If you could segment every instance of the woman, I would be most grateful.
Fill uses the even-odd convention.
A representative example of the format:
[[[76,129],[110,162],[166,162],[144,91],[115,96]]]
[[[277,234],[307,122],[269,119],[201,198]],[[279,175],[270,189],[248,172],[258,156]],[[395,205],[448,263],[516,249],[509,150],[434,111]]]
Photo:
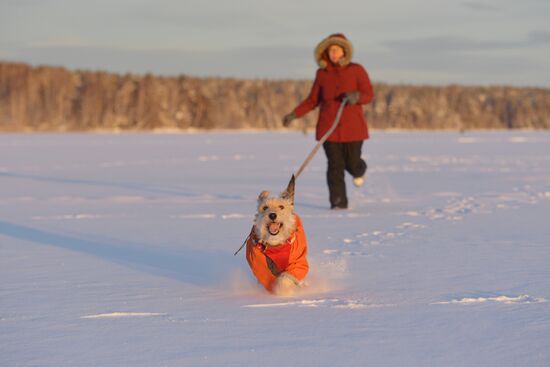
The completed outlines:
[[[320,111],[316,129],[316,139],[319,140],[330,128],[335,120],[338,109],[343,99],[347,97],[348,103],[344,109],[338,126],[323,145],[328,160],[327,179],[331,209],[347,209],[348,205],[345,182],[345,170],[353,176],[353,183],[358,187],[362,186],[367,168],[366,162],[360,158],[363,141],[369,138],[368,129],[361,105],[370,103],[373,98],[374,94],[367,72],[360,64],[352,63],[353,47],[350,41],[342,34],[333,34],[321,41],[315,50],[315,58],[319,67],[309,96],[292,111],[283,118],[283,126],[288,126],[292,120],[303,116],[320,105]]]

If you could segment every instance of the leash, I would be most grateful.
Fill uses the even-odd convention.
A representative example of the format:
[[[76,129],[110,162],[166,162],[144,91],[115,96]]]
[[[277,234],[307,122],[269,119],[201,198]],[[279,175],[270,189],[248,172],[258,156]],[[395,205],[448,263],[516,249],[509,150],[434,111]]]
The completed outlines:
[[[302,164],[298,170],[294,175],[294,179],[297,179],[298,177],[309,163],[319,149],[321,145],[325,142],[330,135],[336,128],[340,120],[343,110],[345,106],[348,102],[348,98],[346,96],[342,101],[337,112],[337,114],[332,126],[322,137],[318,142]],[[236,256],[242,249],[244,247],[250,236],[247,236],[240,248],[233,254]]]
[[[338,124],[345,106],[348,102],[348,98],[346,96],[342,101],[339,108],[334,122],[330,129],[326,132],[313,149],[302,164],[298,170],[294,175],[296,180],[298,177],[309,163],[320,147],[327,139],[330,135],[336,128]]]
[[[240,252],[247,242],[250,237],[250,236],[251,235],[247,236],[240,248],[234,253],[234,257],[235,256]]]

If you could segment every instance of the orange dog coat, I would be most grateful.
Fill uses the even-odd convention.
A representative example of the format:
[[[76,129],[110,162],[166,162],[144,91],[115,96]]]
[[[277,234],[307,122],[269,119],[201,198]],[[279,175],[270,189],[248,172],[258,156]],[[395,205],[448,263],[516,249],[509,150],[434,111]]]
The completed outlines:
[[[299,281],[304,279],[309,269],[309,266],[306,258],[307,252],[307,242],[301,219],[295,214],[296,222],[296,230],[285,243],[278,246],[266,246],[259,242],[255,235],[254,226],[252,229],[246,244],[246,257],[249,265],[254,275],[261,284],[269,291],[271,291],[275,281],[280,274],[285,272],[291,275]]]

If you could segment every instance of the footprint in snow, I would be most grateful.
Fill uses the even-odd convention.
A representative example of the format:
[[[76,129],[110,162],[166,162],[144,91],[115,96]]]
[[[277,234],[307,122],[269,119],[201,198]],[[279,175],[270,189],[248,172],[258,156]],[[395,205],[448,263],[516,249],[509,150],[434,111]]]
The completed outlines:
[[[324,255],[364,256],[372,256],[364,249],[370,246],[378,246],[395,240],[406,233],[402,231],[388,232],[377,230],[370,232],[365,232],[357,234],[350,238],[350,237],[343,238],[337,249],[331,248],[323,250]],[[401,230],[405,230],[425,228],[424,225],[405,222],[395,228]]]

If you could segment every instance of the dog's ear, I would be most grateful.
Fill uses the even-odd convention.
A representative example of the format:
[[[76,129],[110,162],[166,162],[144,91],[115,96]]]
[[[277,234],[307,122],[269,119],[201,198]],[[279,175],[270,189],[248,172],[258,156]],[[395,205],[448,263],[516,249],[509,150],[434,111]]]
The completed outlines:
[[[258,200],[258,204],[259,204],[264,200],[269,197],[269,193],[270,194],[268,191],[262,191],[258,197],[257,202]]]
[[[280,197],[291,201],[292,205],[294,205],[295,182],[295,177],[293,174],[292,176],[287,187],[285,191],[281,193]]]

